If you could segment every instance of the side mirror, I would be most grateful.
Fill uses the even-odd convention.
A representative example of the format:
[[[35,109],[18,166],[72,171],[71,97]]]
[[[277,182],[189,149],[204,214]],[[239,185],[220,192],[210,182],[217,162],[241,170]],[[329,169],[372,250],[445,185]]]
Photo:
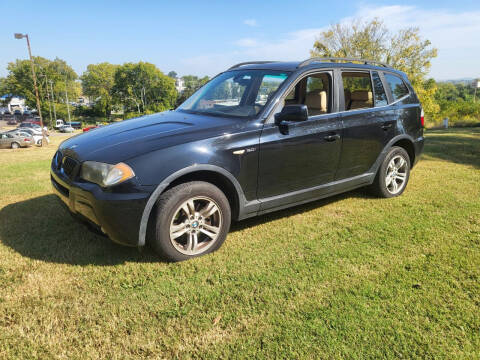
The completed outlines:
[[[276,126],[282,125],[282,122],[297,122],[304,121],[308,119],[308,109],[306,105],[295,104],[297,105],[288,105],[284,106],[282,110],[274,116]]]

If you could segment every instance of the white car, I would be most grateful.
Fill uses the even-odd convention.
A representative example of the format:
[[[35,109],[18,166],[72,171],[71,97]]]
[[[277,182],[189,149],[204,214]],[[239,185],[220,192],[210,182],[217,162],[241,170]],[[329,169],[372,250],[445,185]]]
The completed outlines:
[[[42,145],[43,138],[42,131],[41,133],[40,129],[34,128],[20,128],[16,130],[21,130],[21,132],[25,132],[29,134],[33,137],[34,143],[35,145],[40,146]],[[46,133],[45,138],[48,145],[49,143],[49,138],[47,134]]]
[[[59,131],[63,133],[70,133],[75,131],[75,129],[69,125],[64,125],[59,127]]]

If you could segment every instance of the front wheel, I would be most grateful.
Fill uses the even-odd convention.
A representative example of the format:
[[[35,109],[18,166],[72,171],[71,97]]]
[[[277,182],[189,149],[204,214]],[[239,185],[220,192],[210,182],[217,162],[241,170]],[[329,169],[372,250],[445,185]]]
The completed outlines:
[[[408,154],[403,148],[394,146],[390,149],[382,163],[377,173],[375,180],[371,187],[374,193],[380,197],[389,198],[398,196],[402,194],[406,187],[409,179],[410,171],[410,159]]]
[[[161,195],[157,203],[155,234],[151,240],[152,246],[159,255],[169,261],[180,261],[212,252],[218,249],[224,241],[229,230],[231,219],[231,211],[229,203],[224,193],[215,186],[206,182],[194,181],[175,186]]]
[[[12,142],[11,144],[11,148],[14,149],[18,149],[20,147],[19,143],[15,142]]]

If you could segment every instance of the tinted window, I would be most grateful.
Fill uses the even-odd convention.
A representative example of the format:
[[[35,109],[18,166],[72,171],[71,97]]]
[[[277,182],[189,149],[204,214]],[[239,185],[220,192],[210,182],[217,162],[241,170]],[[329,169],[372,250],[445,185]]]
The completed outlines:
[[[286,74],[275,75],[271,74],[268,74],[263,77],[262,82],[258,91],[256,99],[256,104],[265,105],[267,101],[272,94],[276,92],[276,91],[286,78]]]
[[[373,107],[373,97],[372,86],[370,77],[370,73],[358,72],[343,72],[342,75],[344,91],[345,105],[345,110],[352,110]]]
[[[284,105],[303,104],[307,106],[309,116],[315,116],[325,114],[331,112],[331,93],[332,81],[331,76],[327,73],[315,73],[317,74],[310,75],[300,80],[296,85],[287,95],[284,100]]]
[[[213,79],[201,88],[183,103],[177,110],[182,111],[215,115],[239,117],[247,117],[256,116],[263,108],[268,101],[288,77],[288,73],[279,71],[267,70],[251,70],[241,71],[235,70],[221,74]]]
[[[330,112],[331,107],[329,103],[331,98],[330,93],[330,86],[331,82],[330,75],[326,73],[321,73],[308,76],[306,80],[306,92],[304,96],[304,104],[307,105],[309,116],[314,116],[324,114]]]
[[[372,72],[372,79],[374,87],[375,99],[375,105],[376,107],[380,106],[384,106],[388,103],[386,94],[380,77],[377,72]]]
[[[384,75],[386,81],[389,85],[392,93],[393,100],[395,101],[403,97],[409,93],[408,89],[401,78],[395,75],[385,73]]]

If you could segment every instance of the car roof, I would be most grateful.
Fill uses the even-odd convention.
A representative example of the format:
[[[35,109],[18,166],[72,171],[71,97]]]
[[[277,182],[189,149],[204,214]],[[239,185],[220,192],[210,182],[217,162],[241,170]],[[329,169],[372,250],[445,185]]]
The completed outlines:
[[[240,64],[228,69],[232,71],[239,70],[273,70],[293,72],[299,70],[305,70],[329,68],[329,69],[334,68],[362,69],[393,72],[404,76],[404,73],[391,67],[382,66],[378,66],[370,64],[361,64],[349,62],[329,62],[323,61],[313,62],[304,66],[300,65],[305,62],[297,61],[284,62],[282,61],[274,61],[270,62],[265,62]]]

